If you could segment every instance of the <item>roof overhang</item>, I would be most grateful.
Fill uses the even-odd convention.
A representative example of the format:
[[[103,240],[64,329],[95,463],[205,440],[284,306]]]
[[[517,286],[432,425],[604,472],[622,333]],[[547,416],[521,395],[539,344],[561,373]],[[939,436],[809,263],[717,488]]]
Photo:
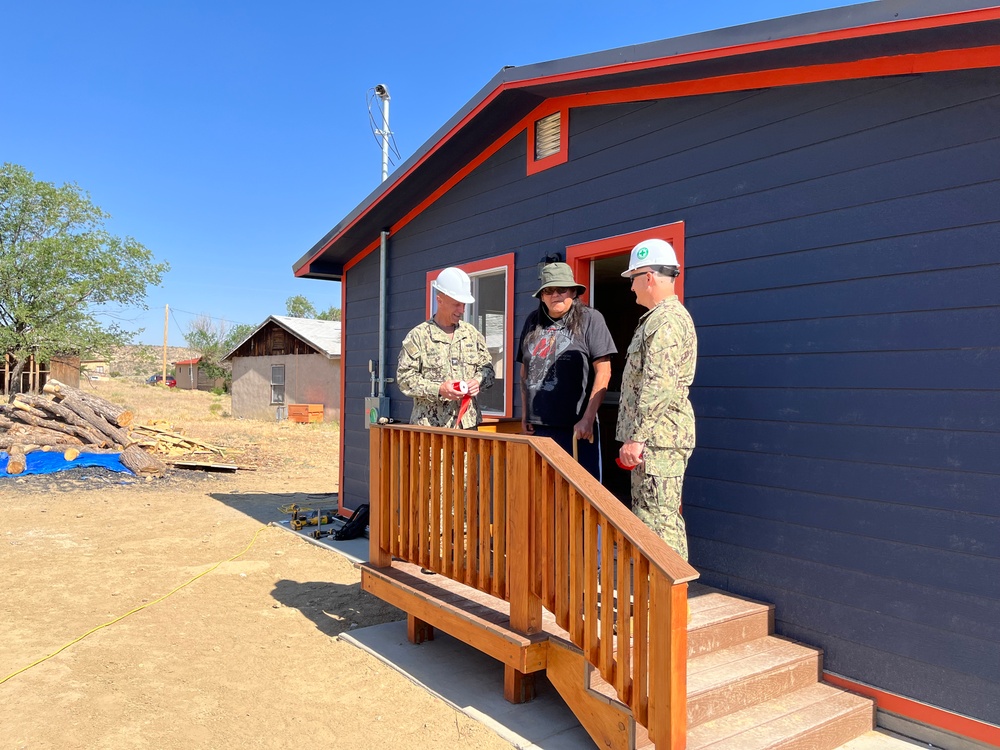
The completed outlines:
[[[733,89],[805,82],[790,73],[805,68],[830,81],[839,76],[860,77],[886,75],[893,71],[922,72],[921,61],[955,52],[944,64],[953,69],[1000,64],[1000,4],[965,0],[884,0],[778,19],[525,66],[504,68],[400,167],[292,266],[296,277],[340,280],[353,260],[377,247],[381,231],[392,231],[493,144],[549,100],[587,96],[597,105],[611,92],[632,91],[637,98],[661,98],[670,90],[684,96],[686,83],[719,81]]]

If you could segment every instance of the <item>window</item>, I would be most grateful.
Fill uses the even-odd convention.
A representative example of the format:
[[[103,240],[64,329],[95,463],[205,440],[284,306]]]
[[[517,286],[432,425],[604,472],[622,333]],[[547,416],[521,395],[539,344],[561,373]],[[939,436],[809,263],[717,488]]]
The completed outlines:
[[[527,174],[531,175],[557,165],[567,162],[568,158],[568,107],[544,115],[534,119],[528,127],[528,153]]]
[[[469,274],[472,284],[472,292],[475,302],[466,306],[465,320],[475,326],[484,336],[492,361],[496,377],[494,385],[481,393],[478,399],[484,414],[495,417],[509,417],[512,413],[512,389],[513,381],[511,376],[513,337],[511,320],[513,316],[513,275],[514,257],[512,253],[499,257],[456,266]],[[436,299],[429,285],[442,269],[438,269],[427,274],[428,304],[428,318],[436,312]]]
[[[271,404],[283,405],[285,402],[285,365],[271,365]]]

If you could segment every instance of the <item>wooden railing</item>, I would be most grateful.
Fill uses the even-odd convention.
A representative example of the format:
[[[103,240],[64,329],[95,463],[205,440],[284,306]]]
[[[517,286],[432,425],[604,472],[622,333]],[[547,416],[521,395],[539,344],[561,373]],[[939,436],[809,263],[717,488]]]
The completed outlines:
[[[371,427],[371,475],[370,564],[387,568],[395,556],[510,602],[510,626],[526,635],[541,631],[544,606],[643,725],[658,748],[676,750],[685,747],[686,717],[687,583],[699,574],[550,439],[394,424]]]

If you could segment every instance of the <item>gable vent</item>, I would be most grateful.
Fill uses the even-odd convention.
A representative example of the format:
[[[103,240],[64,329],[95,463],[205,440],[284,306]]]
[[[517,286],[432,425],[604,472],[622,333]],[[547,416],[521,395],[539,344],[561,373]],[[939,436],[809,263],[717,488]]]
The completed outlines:
[[[559,152],[561,143],[561,112],[556,112],[535,122],[534,157],[536,161],[546,158]]]

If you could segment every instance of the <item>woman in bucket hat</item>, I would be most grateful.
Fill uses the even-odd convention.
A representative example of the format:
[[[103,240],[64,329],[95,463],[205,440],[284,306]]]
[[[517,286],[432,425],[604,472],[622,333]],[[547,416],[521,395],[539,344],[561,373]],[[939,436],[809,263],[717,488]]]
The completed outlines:
[[[577,299],[587,288],[575,280],[569,265],[559,262],[546,265],[542,268],[540,286],[533,296],[539,300],[539,307],[528,316],[521,334],[516,359],[520,363],[523,431],[527,434],[550,437],[572,455],[576,436],[578,462],[600,481],[601,477],[600,432],[596,414],[604,398],[611,375],[610,358],[617,350],[602,314]]]

